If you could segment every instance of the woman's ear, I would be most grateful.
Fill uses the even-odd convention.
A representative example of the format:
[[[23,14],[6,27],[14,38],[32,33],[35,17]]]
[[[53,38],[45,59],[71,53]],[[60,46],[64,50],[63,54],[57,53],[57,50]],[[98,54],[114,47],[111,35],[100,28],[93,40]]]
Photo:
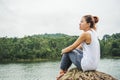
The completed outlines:
[[[89,27],[90,27],[90,23],[87,23]]]

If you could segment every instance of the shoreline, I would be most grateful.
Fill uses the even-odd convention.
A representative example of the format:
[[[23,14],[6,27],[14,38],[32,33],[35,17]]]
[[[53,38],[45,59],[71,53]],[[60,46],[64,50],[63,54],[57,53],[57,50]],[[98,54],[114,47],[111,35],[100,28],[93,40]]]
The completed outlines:
[[[45,59],[38,58],[34,59],[17,59],[13,60],[7,59],[0,61],[0,65],[2,63],[29,63],[36,62],[40,62],[53,61],[57,61],[61,60],[61,58],[49,59]],[[120,59],[120,57],[103,57],[100,59]]]
[[[60,58],[56,59],[46,59],[37,58],[35,59],[19,59],[13,60],[7,59],[0,61],[0,65],[2,63],[26,63],[39,62],[44,62],[49,61],[53,61],[57,60],[56,61],[60,60]]]

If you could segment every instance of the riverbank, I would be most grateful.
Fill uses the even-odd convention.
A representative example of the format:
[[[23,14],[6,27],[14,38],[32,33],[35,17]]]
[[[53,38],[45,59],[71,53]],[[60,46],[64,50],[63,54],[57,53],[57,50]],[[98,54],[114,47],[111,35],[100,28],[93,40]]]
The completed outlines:
[[[1,60],[0,63],[27,63],[36,62],[40,62],[53,61],[59,61],[60,59],[61,58],[53,59],[45,59],[37,58],[35,59],[17,59],[13,60],[7,59]]]
[[[49,61],[49,59],[41,59],[37,58],[39,59],[21,59],[11,60],[7,59],[0,61],[0,63],[17,63],[30,62],[40,62],[45,61]]]
[[[33,62],[38,62],[51,61],[60,61],[62,59],[60,58],[49,59],[45,59],[37,58],[35,59],[18,59],[12,60],[8,59],[0,60],[0,63],[23,63],[28,62],[26,63]],[[120,59],[120,57],[112,57],[108,56],[110,57],[104,57],[100,59]]]
[[[100,58],[103,59],[120,59],[120,57],[118,56],[115,57],[111,56],[108,56]]]

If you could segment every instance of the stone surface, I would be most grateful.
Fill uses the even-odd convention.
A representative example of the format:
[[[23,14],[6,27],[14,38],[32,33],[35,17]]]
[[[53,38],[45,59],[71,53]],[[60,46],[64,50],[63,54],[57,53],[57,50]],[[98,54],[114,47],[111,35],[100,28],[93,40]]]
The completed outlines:
[[[110,75],[102,72],[96,71],[88,71],[84,72],[77,69],[78,68],[72,68],[74,69],[70,69],[65,75],[64,73],[64,77],[63,75],[59,80],[119,80],[117,79],[116,79]]]

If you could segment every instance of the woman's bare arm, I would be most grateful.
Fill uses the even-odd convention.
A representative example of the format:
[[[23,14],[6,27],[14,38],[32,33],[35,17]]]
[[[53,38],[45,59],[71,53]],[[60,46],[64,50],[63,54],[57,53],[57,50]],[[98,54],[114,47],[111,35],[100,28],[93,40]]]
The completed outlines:
[[[81,43],[85,41],[88,35],[87,31],[86,33],[85,31],[84,34],[83,32],[79,38],[78,36],[78,39],[71,45],[63,49],[62,48],[62,53],[66,53],[71,51],[78,47]]]
[[[82,51],[82,45],[81,44],[75,49],[81,49]]]

